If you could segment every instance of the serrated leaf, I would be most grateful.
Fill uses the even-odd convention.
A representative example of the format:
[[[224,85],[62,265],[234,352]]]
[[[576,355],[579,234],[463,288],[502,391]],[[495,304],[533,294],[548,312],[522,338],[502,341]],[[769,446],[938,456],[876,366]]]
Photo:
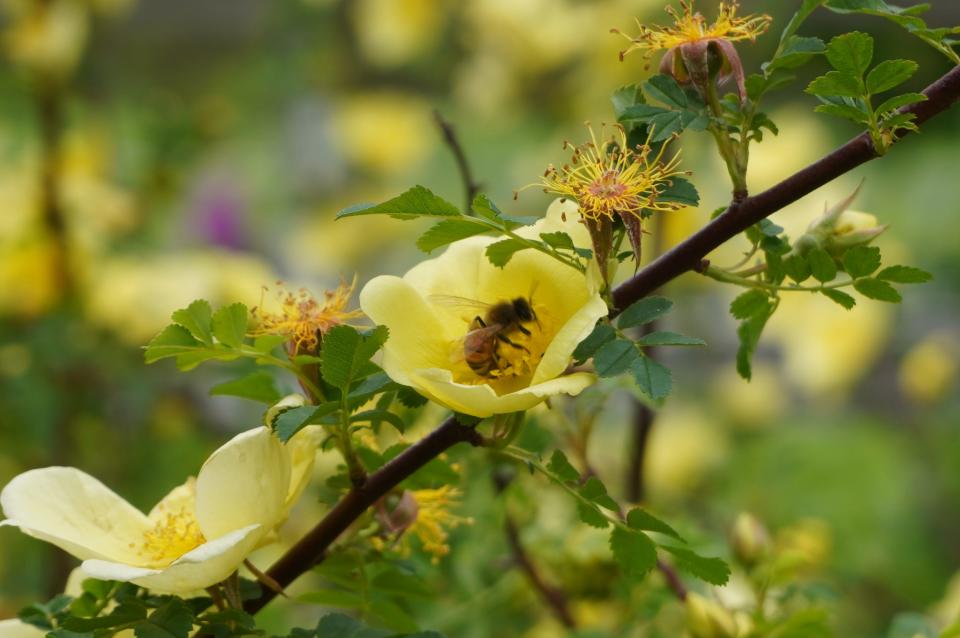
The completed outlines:
[[[201,346],[201,345],[186,328],[177,324],[170,324],[149,342],[144,351],[145,362],[149,364],[164,358],[171,357]]]
[[[847,119],[855,122],[859,124],[865,124],[869,122],[869,114],[858,108],[847,104],[831,103],[818,105],[815,109],[815,112],[823,113]]]
[[[422,406],[429,402],[427,398],[421,395],[411,387],[401,386],[397,393],[397,397],[401,404],[409,408],[417,408]]]
[[[683,538],[668,524],[640,508],[634,508],[627,513],[626,520],[627,523],[632,529],[656,532],[672,537],[685,543]]]
[[[445,219],[433,225],[418,238],[416,244],[421,251],[428,253],[438,248],[459,240],[481,234],[489,230],[475,221],[470,221],[466,219]]]
[[[462,215],[458,208],[421,185],[417,185],[400,195],[380,204],[363,204],[346,208],[336,213],[336,219],[363,215],[384,214],[400,219],[413,219],[419,217],[456,217]]]
[[[802,256],[798,254],[791,254],[783,260],[783,266],[787,276],[796,282],[801,283],[810,277],[811,273],[810,267],[806,259]]]
[[[845,292],[835,289],[826,288],[820,290],[821,294],[822,294],[843,307],[848,310],[852,309],[856,304],[855,298]]]
[[[806,257],[812,274],[814,278],[823,283],[830,282],[836,278],[838,271],[836,263],[833,257],[820,247],[815,247],[809,251]]]
[[[606,488],[600,479],[595,476],[591,476],[579,490],[580,495],[598,505],[614,512],[619,512],[620,509],[618,503],[609,496]]]
[[[853,285],[856,291],[864,296],[875,300],[893,303],[898,303],[902,301],[902,297],[896,289],[891,286],[888,282],[872,278],[862,278],[854,281]]]
[[[790,35],[781,45],[778,50],[778,54],[770,61],[761,66],[766,76],[778,69],[794,69],[801,66],[817,55],[824,53],[826,47],[823,41],[816,37],[806,37]]]
[[[722,559],[701,556],[694,551],[684,548],[662,545],[661,547],[673,555],[679,568],[706,582],[718,586],[724,586],[728,581],[731,573],[728,565]]]
[[[750,316],[742,322],[738,328],[737,332],[740,343],[736,359],[736,368],[741,377],[750,380],[752,373],[752,358],[766,323],[774,310],[774,305],[769,305],[766,309]]]
[[[688,180],[682,177],[673,177],[669,186],[660,193],[658,200],[664,202],[674,202],[683,204],[689,206],[698,206],[700,200],[698,191],[694,185]]]
[[[739,319],[746,319],[752,316],[762,313],[767,312],[771,304],[769,295],[765,291],[758,289],[751,289],[741,294],[732,301],[730,307],[730,312],[733,317]]]
[[[617,322],[619,327],[623,329],[646,324],[669,312],[673,305],[672,301],[666,298],[658,296],[650,296],[639,300],[626,308],[620,315]]]
[[[197,340],[207,345],[212,345],[213,341],[211,332],[212,310],[208,301],[198,298],[185,308],[176,311],[171,315],[171,320],[187,329]]]
[[[242,344],[247,331],[249,316],[247,307],[241,303],[235,303],[220,308],[212,316],[212,331],[214,336],[221,343],[231,348],[239,348]]]
[[[490,263],[497,267],[502,268],[507,264],[515,253],[528,247],[525,243],[515,239],[510,238],[501,240],[487,246],[485,253]]]
[[[845,271],[853,278],[863,277],[869,275],[878,269],[881,263],[881,256],[879,248],[872,246],[854,246],[846,251],[843,255],[841,260]]]
[[[558,232],[542,233],[540,235],[540,239],[553,248],[573,251],[576,249],[575,245],[570,235],[562,231],[556,231]]]
[[[606,322],[600,322],[595,326],[593,330],[577,347],[572,355],[574,360],[579,363],[583,363],[595,354],[598,349],[605,344],[613,340],[616,336],[616,330]]]
[[[876,276],[877,279],[901,284],[924,283],[930,281],[933,277],[931,273],[918,268],[901,265],[895,265],[884,268]]]
[[[291,408],[280,413],[274,420],[272,426],[278,437],[283,442],[287,442],[306,425],[319,421],[322,416],[333,414],[340,408],[338,402],[328,402],[317,406],[306,406]]]
[[[609,526],[610,522],[596,506],[587,504],[582,502],[577,502],[577,506],[578,514],[582,522],[592,527],[596,528],[603,529]]]
[[[665,398],[672,391],[672,375],[669,369],[649,357],[643,356],[633,362],[631,373],[635,381],[643,392],[653,400],[659,400]]]
[[[869,66],[873,56],[873,38],[865,33],[855,31],[832,38],[825,52],[829,62],[836,70],[857,78],[861,77]]]
[[[387,422],[397,430],[401,434],[405,433],[406,424],[400,416],[384,409],[375,409],[371,410],[367,410],[355,413],[350,418],[351,423],[372,421],[381,422]]]
[[[558,449],[553,452],[546,468],[560,480],[564,482],[577,482],[580,478],[579,472],[572,466],[563,452]]]
[[[629,370],[635,361],[641,356],[633,342],[622,338],[617,338],[600,347],[594,355],[593,360],[596,373],[602,377],[610,377],[618,375]]]
[[[663,74],[659,74],[650,78],[645,84],[645,88],[648,95],[657,100],[671,107],[681,109],[687,108],[689,101],[687,95],[682,88],[672,76]]]
[[[137,623],[134,627],[134,631],[137,638],[188,638],[193,625],[194,616],[190,608],[183,600],[176,598],[170,598],[148,616],[146,620]]]
[[[918,63],[908,60],[899,59],[895,60],[887,60],[880,63],[869,72],[866,79],[866,87],[868,92],[875,94],[887,91],[901,84],[914,75],[918,67]]]
[[[210,391],[210,395],[224,395],[240,397],[272,405],[283,397],[276,387],[273,376],[269,373],[264,371],[258,371],[237,379],[216,385]]]
[[[642,336],[636,343],[642,346],[702,346],[707,344],[702,338],[688,336],[673,332],[667,331],[655,331]]]
[[[642,92],[638,84],[630,84],[619,88],[612,93],[611,100],[616,117],[620,120],[626,109],[638,103],[642,103],[644,99]]]
[[[880,104],[876,109],[876,113],[881,116],[896,109],[918,102],[926,101],[927,97],[921,93],[906,93],[889,98]]]
[[[610,538],[610,547],[615,559],[626,576],[635,580],[643,579],[655,566],[657,559],[656,546],[651,539],[641,532],[636,532],[617,527],[612,532]]]
[[[357,376],[360,370],[382,346],[388,338],[387,326],[378,326],[364,335],[350,326],[340,325],[329,330],[324,337],[322,351],[323,360],[322,373],[325,381],[345,392]]]
[[[821,96],[834,96],[856,98],[862,96],[862,89],[859,82],[855,77],[836,71],[831,71],[823,75],[818,77],[809,83],[805,90],[806,93]]]

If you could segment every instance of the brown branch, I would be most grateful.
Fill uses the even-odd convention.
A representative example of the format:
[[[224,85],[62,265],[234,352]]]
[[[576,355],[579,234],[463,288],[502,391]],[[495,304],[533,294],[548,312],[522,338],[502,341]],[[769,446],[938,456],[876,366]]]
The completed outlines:
[[[831,153],[763,192],[732,203],[726,211],[688,238],[653,261],[636,275],[613,290],[616,313],[687,271],[697,268],[708,253],[766,217],[866,162],[879,156],[873,146],[869,134],[864,132]],[[915,123],[919,125],[952,106],[960,96],[960,65],[923,90],[928,99],[900,110],[916,116]]]
[[[554,616],[567,628],[572,629],[577,626],[570,612],[566,595],[562,590],[546,582],[536,566],[526,552],[521,542],[518,528],[510,516],[506,514],[505,521],[505,531],[513,560],[523,572],[527,579],[543,600],[549,607]]]
[[[657,563],[657,567],[663,576],[666,583],[669,588],[680,601],[686,601],[688,591],[674,567],[665,561],[658,559]]]
[[[765,191],[732,204],[727,211],[647,266],[639,273],[613,291],[614,306],[611,316],[678,276],[698,266],[706,254],[762,219],[827,183],[877,156],[868,134],[864,133],[825,157]],[[451,416],[435,430],[370,476],[364,486],[348,492],[309,533],[289,550],[266,573],[284,587],[319,562],[332,542],[383,495],[428,462],[456,443],[465,442],[480,446],[482,437],[471,428],[462,426]],[[902,110],[916,115],[915,123],[919,125],[952,106],[960,96],[960,65],[950,71],[923,91],[929,99]],[[256,613],[276,596],[268,589],[257,599],[248,602],[245,607],[247,613]],[[669,577],[670,570],[661,566],[668,583],[678,596],[685,597],[685,588]]]
[[[374,503],[412,474],[455,444],[465,442],[477,446],[481,444],[482,438],[474,428],[461,425],[454,417],[449,417],[432,432],[405,450],[378,470],[370,474],[362,485],[351,490],[327,513],[321,521],[267,570],[266,575],[282,587],[286,587],[298,577],[322,561],[325,552],[336,539]],[[248,613],[256,613],[276,596],[276,592],[269,588],[264,588],[260,597],[247,602],[244,607]]]
[[[473,200],[480,190],[480,185],[474,179],[465,153],[458,139],[453,125],[443,117],[439,110],[434,110],[433,114],[435,121],[443,136],[445,142],[453,154],[463,183],[466,201],[464,209],[464,214],[472,215],[472,206]]]

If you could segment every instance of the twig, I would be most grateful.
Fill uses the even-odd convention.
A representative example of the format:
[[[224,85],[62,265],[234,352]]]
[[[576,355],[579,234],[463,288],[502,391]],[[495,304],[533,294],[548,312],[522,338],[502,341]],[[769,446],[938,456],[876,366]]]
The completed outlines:
[[[814,190],[877,156],[868,134],[864,133],[830,154],[769,189],[735,203],[723,214],[647,266],[636,275],[613,291],[615,306],[610,313],[615,316],[624,308],[680,275],[699,266],[705,255],[750,226]],[[460,425],[451,416],[430,434],[374,473],[362,487],[351,491],[300,541],[286,552],[266,573],[284,587],[316,564],[330,544],[378,499],[422,466],[456,443],[463,442],[479,445],[482,438],[474,430]],[[917,115],[915,121],[919,125],[952,106],[960,96],[960,66],[956,66],[925,90],[928,100],[901,110]],[[255,613],[272,600],[275,594],[268,590],[244,607],[250,613]],[[685,590],[673,588],[675,593],[685,596]]]
[[[510,516],[505,515],[505,530],[508,542],[510,546],[513,560],[519,568],[523,571],[529,582],[548,606],[553,614],[565,627],[572,629],[577,626],[570,612],[566,595],[562,590],[546,582],[541,574],[526,552],[520,540],[518,527]]]
[[[469,163],[452,124],[443,117],[439,110],[434,110],[433,114],[435,121],[443,136],[445,142],[453,154],[455,158],[463,184],[466,200],[464,214],[472,215],[472,206],[473,200],[480,190],[480,184],[474,181]]]
[[[363,485],[350,490],[326,515],[322,520],[268,569],[266,575],[282,588],[286,587],[299,576],[319,563],[328,547],[356,520],[372,505],[397,485],[427,463],[457,443],[466,442],[476,446],[482,444],[481,435],[472,428],[461,425],[454,417],[449,417],[441,425],[375,472],[369,475]],[[263,590],[259,598],[247,602],[244,608],[249,613],[256,613],[276,596],[276,592],[268,588]]]
[[[686,601],[688,591],[674,567],[665,561],[658,559],[657,563],[657,567],[663,576],[669,588],[680,601]]]

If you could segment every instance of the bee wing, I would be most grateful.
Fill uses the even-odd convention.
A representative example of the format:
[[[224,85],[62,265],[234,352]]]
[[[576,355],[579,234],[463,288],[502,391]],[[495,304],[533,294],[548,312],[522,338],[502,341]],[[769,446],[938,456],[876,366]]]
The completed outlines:
[[[426,297],[429,302],[438,305],[450,307],[469,308],[481,309],[485,310],[490,308],[492,304],[465,297],[451,295],[433,294]]]

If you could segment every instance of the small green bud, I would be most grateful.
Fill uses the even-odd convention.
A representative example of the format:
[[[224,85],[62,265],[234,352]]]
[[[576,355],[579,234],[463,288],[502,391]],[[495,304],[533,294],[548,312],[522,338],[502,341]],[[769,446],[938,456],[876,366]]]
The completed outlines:
[[[768,531],[758,518],[749,513],[741,512],[736,518],[730,534],[730,541],[735,558],[745,567],[753,567],[769,555],[772,547],[772,542]]]
[[[866,245],[887,229],[887,225],[879,225],[877,219],[874,215],[847,209],[858,192],[859,188],[853,194],[825,211],[823,215],[811,222],[806,231],[794,244],[798,253],[804,255],[816,246],[821,247],[837,258],[853,246]]]
[[[737,638],[739,631],[737,623],[732,613],[716,602],[698,594],[692,592],[687,595],[686,603],[687,619],[687,626],[692,638]]]

